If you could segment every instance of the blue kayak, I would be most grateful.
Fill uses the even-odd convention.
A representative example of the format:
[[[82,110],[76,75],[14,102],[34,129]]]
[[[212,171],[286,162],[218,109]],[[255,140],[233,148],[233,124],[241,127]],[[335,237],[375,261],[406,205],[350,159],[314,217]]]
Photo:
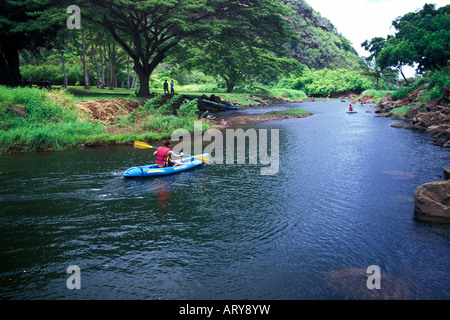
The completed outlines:
[[[352,113],[357,113],[357,111],[347,111],[347,113],[351,114]]]
[[[170,167],[165,167],[159,168],[157,164],[153,164],[147,165],[142,166],[132,167],[128,169],[123,173],[123,177],[127,178],[146,177],[168,175],[188,170],[203,164],[202,160],[197,159],[191,156],[181,159],[183,164],[178,166]],[[195,157],[209,157],[209,154],[202,154]]]

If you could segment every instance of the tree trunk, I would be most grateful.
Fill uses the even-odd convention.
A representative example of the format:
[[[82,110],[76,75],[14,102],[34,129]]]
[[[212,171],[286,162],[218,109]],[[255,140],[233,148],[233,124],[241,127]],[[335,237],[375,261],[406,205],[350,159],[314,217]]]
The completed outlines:
[[[127,56],[127,81],[126,88],[129,89],[130,89],[130,57],[128,53]]]
[[[403,72],[401,67],[399,67],[398,70],[399,70],[407,85],[408,87],[409,83]]]
[[[85,82],[84,89],[90,89],[88,73],[87,74],[86,58],[85,41],[84,30],[82,30],[82,58],[84,73],[84,78]]]
[[[94,60],[95,64],[97,73],[97,82],[96,86],[99,87],[100,85],[100,75],[98,63],[96,55],[95,48],[93,40],[92,30],[89,27],[90,39],[92,51],[92,53]]]
[[[17,86],[21,85],[22,79],[19,68],[20,64],[19,59],[19,50],[14,46],[14,42],[9,43],[4,43],[0,44],[0,85]]]
[[[149,83],[150,78],[150,74],[139,68],[137,68],[136,72],[139,78],[140,82],[138,96],[145,97],[146,97],[150,96]]]
[[[232,93],[233,90],[235,85],[228,80],[226,80],[227,92],[228,93]]]
[[[138,78],[136,73],[134,70],[133,75],[132,83],[131,87],[134,88],[136,88],[137,84],[137,78]]]
[[[110,46],[109,52],[110,72],[110,78],[109,82],[110,90],[114,90],[115,77],[114,74],[114,51],[115,47],[113,42],[112,47],[112,51]]]
[[[103,54],[102,50],[103,46],[103,40],[102,42],[100,31],[99,34],[99,46],[100,52],[101,70],[102,74],[101,75],[101,88],[104,89],[105,87],[105,74],[103,58]]]
[[[62,64],[63,74],[64,78],[62,87],[65,88],[67,88],[68,84],[67,74],[66,70],[65,63],[64,51],[62,50],[61,54],[61,58]]]

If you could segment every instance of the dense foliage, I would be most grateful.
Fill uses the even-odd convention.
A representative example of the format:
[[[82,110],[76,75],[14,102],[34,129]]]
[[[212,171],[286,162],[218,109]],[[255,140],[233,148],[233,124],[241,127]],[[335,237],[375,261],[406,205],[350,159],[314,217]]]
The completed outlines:
[[[311,95],[320,95],[324,96],[335,93],[344,93],[355,92],[360,93],[364,90],[375,87],[374,80],[369,77],[363,75],[357,71],[353,71],[343,68],[331,70],[333,69],[324,68],[320,70],[306,70],[301,77],[292,77],[281,81],[279,85],[285,87],[301,90]]]
[[[450,5],[436,9],[434,4],[425,4],[422,10],[409,13],[393,21],[392,25],[396,30],[396,35],[388,37],[383,49],[379,54],[379,59],[382,65],[387,66],[391,66],[399,68],[403,65],[411,65],[414,63],[418,63],[418,69],[423,72],[445,67],[450,59]]]

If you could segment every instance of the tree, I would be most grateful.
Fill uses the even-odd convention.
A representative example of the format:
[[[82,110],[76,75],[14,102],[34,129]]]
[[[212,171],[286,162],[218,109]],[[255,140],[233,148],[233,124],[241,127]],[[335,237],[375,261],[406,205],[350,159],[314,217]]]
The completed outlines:
[[[84,75],[84,88],[86,89],[90,89],[89,78],[87,69],[86,54],[86,47],[85,34],[84,29],[81,30],[82,42],[82,49],[80,53],[80,56],[82,60]]]
[[[363,69],[363,74],[369,76],[376,78],[376,90],[379,90],[379,80],[385,75],[391,76],[392,70],[386,65],[381,65],[379,57],[381,52],[385,49],[386,41],[383,37],[376,37],[365,41],[360,45],[371,54],[366,58],[366,65]]]
[[[0,84],[15,86],[20,85],[22,81],[19,66],[19,51],[23,49],[35,50],[41,47],[45,47],[49,44],[51,39],[55,37],[59,28],[64,25],[66,16],[64,15],[65,10],[61,8],[61,1],[53,0],[42,1],[36,0],[19,1],[9,0],[0,0]]]
[[[278,57],[272,52],[260,45],[260,47],[250,45],[239,39],[228,37],[228,39],[220,38],[202,42],[190,42],[184,45],[180,53],[175,60],[184,68],[188,70],[197,70],[201,71],[205,74],[221,78],[225,81],[228,93],[231,93],[236,85],[241,85],[245,83],[250,79],[265,81],[274,74],[278,77],[295,69],[299,69],[299,63],[294,59]]]
[[[282,5],[274,0],[206,0],[202,1],[186,0],[181,1],[171,0],[124,1],[120,0],[86,0],[83,7],[82,16],[103,26],[129,55],[134,63],[134,68],[140,80],[139,96],[149,96],[149,82],[150,76],[155,69],[182,40],[190,38],[205,39],[212,35],[220,33],[220,30],[230,25],[240,25],[240,33],[235,34],[236,37],[263,34],[275,34],[284,31],[283,21],[279,13]]]
[[[381,51],[378,57],[380,67],[382,68],[395,67],[400,73],[404,79],[407,85],[408,82],[402,70],[403,67],[407,65],[413,66],[415,61],[417,61],[417,54],[412,43],[408,40],[399,40],[393,37],[388,37],[387,43],[385,48]]]
[[[408,64],[418,63],[418,70],[422,72],[429,70],[435,70],[447,66],[450,59],[450,5],[436,9],[434,4],[425,4],[422,10],[409,13],[394,20],[392,24],[397,31],[393,38],[388,39],[386,46],[380,54],[384,65],[394,66],[397,67]]]

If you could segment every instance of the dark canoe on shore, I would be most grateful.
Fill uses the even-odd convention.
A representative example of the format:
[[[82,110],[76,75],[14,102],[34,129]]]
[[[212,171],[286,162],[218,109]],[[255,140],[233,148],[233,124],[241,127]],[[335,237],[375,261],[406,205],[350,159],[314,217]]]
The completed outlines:
[[[206,100],[201,99],[186,95],[182,95],[185,97],[191,100],[195,99],[201,102],[210,104],[213,106],[221,108],[230,109],[239,109],[239,107],[235,106],[226,105],[220,104],[217,103],[212,101]]]

